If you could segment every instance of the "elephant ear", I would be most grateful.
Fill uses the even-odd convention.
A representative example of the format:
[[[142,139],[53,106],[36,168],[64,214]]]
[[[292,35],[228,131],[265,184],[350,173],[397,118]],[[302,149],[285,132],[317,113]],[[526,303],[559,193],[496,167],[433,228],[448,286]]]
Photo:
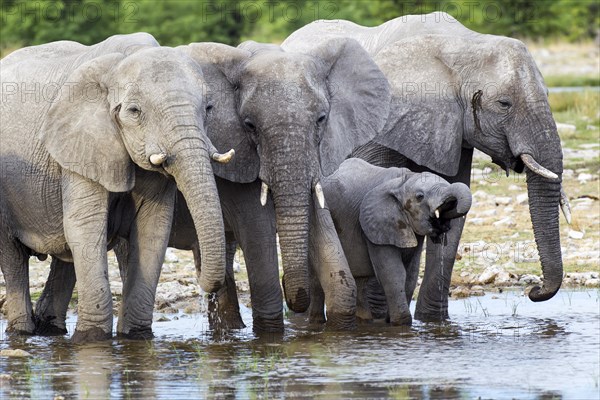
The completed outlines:
[[[408,217],[405,212],[401,201],[400,188],[404,180],[401,178],[393,179],[381,184],[369,191],[363,199],[361,203],[359,215],[359,221],[362,229],[368,240],[377,245],[392,245],[401,248],[409,248],[417,246],[417,240],[415,234],[408,221]]]
[[[125,56],[119,53],[112,53],[89,60],[76,68],[67,78],[57,97],[51,105],[42,124],[42,141],[50,155],[64,168],[97,182],[111,192],[126,192],[133,188],[135,181],[135,172],[134,165],[121,138],[118,128],[111,115],[109,99],[109,88],[106,83],[107,76],[110,76],[111,69],[121,61]]]
[[[400,153],[417,163],[443,175],[454,176],[458,172],[463,136],[463,110],[458,101],[460,89],[452,65],[441,53],[445,43],[444,36],[434,35],[424,35],[410,38],[393,43],[380,51],[374,58],[391,85],[392,95],[390,114],[382,133],[374,141]]]
[[[332,174],[354,148],[367,142],[376,136],[384,126],[389,111],[390,89],[386,78],[368,53],[354,39],[344,38],[337,38],[326,41],[318,47],[308,52],[321,60],[324,64],[327,87],[329,95],[330,109],[327,121],[327,126],[320,144],[321,169],[325,176]]]
[[[208,112],[206,122],[207,135],[218,150],[224,152],[232,148],[235,150],[235,155],[230,162],[225,164],[212,161],[213,172],[218,176],[229,181],[241,183],[249,183],[257,179],[259,171],[259,159],[256,147],[244,129],[238,115],[235,94],[235,80],[236,71],[245,61],[249,56],[249,52],[221,44],[213,43],[193,43],[187,46],[177,47],[192,58],[201,66],[207,86],[208,104],[213,106]]]

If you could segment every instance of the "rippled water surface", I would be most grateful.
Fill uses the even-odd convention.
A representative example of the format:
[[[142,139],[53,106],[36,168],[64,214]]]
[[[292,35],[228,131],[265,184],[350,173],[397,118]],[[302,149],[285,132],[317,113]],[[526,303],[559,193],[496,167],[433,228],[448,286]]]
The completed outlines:
[[[203,315],[165,315],[172,320],[154,323],[155,340],[148,342],[117,339],[103,343],[72,345],[67,338],[2,337],[0,348],[20,348],[32,353],[32,358],[0,358],[0,398],[140,398],[188,399],[197,398],[281,398],[285,397],[434,399],[471,398],[598,399],[600,366],[600,295],[598,290],[576,291],[562,290],[555,298],[545,303],[533,303],[516,291],[450,301],[451,322],[443,324],[415,323],[412,328],[399,328],[376,324],[362,326],[356,331],[347,333],[317,332],[306,329],[301,318],[291,317],[284,336],[255,337],[249,329],[226,335],[219,335],[206,330],[207,320]],[[252,318],[248,309],[244,311],[244,320],[250,327]]]

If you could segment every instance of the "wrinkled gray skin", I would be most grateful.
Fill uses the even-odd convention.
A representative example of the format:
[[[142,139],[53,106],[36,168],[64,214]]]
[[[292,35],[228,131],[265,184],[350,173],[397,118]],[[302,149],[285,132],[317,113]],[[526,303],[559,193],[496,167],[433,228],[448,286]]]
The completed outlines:
[[[420,258],[424,236],[428,236],[439,242],[450,228],[450,220],[465,216],[471,205],[471,194],[468,187],[461,183],[450,184],[438,176],[427,172],[416,173],[404,168],[381,168],[354,157],[343,162],[338,171],[323,180],[323,188],[333,220],[352,273],[359,289],[357,304],[357,316],[363,320],[372,320],[369,304],[361,289],[366,287],[368,279],[375,276],[381,284],[387,301],[389,321],[395,325],[411,325],[412,321],[409,305],[417,283]],[[313,300],[310,309],[310,321],[313,325],[323,320],[323,304]],[[437,209],[439,217],[434,213]]]
[[[483,35],[469,30],[445,13],[399,17],[374,28],[366,28],[347,21],[316,21],[294,32],[282,45],[286,50],[305,51],[334,38],[345,37],[354,38],[366,49],[389,80],[393,94],[391,110],[385,127],[374,141],[355,151],[353,155],[380,166],[403,166],[415,171],[432,171],[441,175],[450,182],[469,183],[473,148],[477,148],[489,155],[496,164],[521,173],[525,167],[519,156],[529,154],[544,167],[557,175],[557,180],[543,177],[526,168],[530,213],[544,277],[543,287],[533,287],[528,297],[534,301],[543,301],[551,298],[560,288],[563,273],[559,233],[558,209],[563,166],[560,142],[549,105],[546,86],[533,59],[522,42],[501,36]],[[464,219],[455,219],[446,246],[430,244],[427,248],[425,279],[420,290],[415,317],[422,320],[440,320],[448,317],[447,304],[450,279]]]
[[[151,330],[154,295],[172,223],[176,184],[183,194],[191,211],[202,250],[202,288],[210,293],[218,290],[223,283],[225,270],[225,244],[222,217],[209,156],[215,150],[204,132],[205,101],[202,90],[205,83],[200,67],[192,59],[173,49],[160,47],[149,34],[117,35],[90,47],[71,42],[59,42],[21,49],[2,60],[1,165],[1,217],[0,262],[6,282],[9,332],[33,333],[35,329],[29,294],[27,260],[30,255],[50,256],[64,263],[74,263],[79,295],[77,327],[72,339],[76,342],[110,338],[112,334],[112,299],[108,281],[106,251],[120,237],[126,237],[132,246],[128,259],[129,270],[123,286],[124,302],[118,329],[120,334],[133,336]],[[168,156],[162,164],[152,165],[149,156],[164,153]],[[24,90],[37,85],[39,96],[25,94]]]
[[[218,86],[223,97],[233,96],[236,111],[235,116],[244,125],[244,131],[232,130],[230,136],[214,137],[214,143],[218,148],[223,143],[237,143],[235,159],[231,162],[244,166],[236,170],[231,164],[215,167],[215,174],[234,182],[252,182],[257,178],[269,187],[269,193],[274,205],[276,223],[283,263],[285,299],[291,310],[305,312],[309,304],[308,260],[309,254],[309,225],[312,217],[319,228],[310,238],[322,243],[330,236],[334,239],[334,247],[324,247],[314,256],[339,260],[328,264],[331,284],[336,287],[335,294],[326,299],[331,325],[341,329],[353,326],[356,288],[343,254],[328,211],[315,205],[313,197],[314,188],[322,176],[332,173],[353,148],[373,138],[384,124],[389,105],[389,87],[386,80],[367,54],[355,41],[348,39],[336,39],[306,53],[286,52],[277,46],[246,42],[236,48],[214,43],[195,43],[188,46],[189,55],[194,59],[212,63],[227,79],[227,84]],[[335,279],[342,274],[348,279]]]
[[[237,155],[227,164],[212,162],[225,225],[227,246],[226,250],[227,268],[224,286],[216,293],[209,296],[209,322],[212,329],[235,329],[245,327],[240,314],[233,272],[233,260],[237,242],[243,250],[249,277],[253,317],[253,331],[258,332],[279,332],[283,330],[283,318],[282,295],[279,280],[275,225],[275,213],[273,203],[269,198],[265,207],[260,204],[260,183],[257,179],[258,163],[254,160],[248,163],[251,146],[237,113],[234,87],[206,53],[192,50],[192,46],[181,46],[177,48],[193,58],[201,67],[205,78],[209,108],[205,124],[209,139],[220,148],[234,149]],[[38,330],[40,334],[62,334],[68,305],[74,285],[73,267],[68,265],[57,268],[53,262],[47,284],[36,306],[35,313],[40,326]],[[201,270],[201,254],[192,218],[183,195],[178,191],[169,247],[193,251],[198,275]],[[130,244],[123,240],[115,249],[123,275],[127,274],[127,256]]]

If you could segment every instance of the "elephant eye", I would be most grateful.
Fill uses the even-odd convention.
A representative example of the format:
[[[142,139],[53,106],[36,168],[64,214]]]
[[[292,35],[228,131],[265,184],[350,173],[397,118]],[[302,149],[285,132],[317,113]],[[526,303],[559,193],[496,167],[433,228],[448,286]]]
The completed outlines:
[[[136,115],[140,113],[141,112],[140,108],[136,105],[132,105],[127,108],[127,111],[132,114],[136,114]]]
[[[415,196],[417,201],[421,202],[424,198],[424,194],[421,192],[417,192]]]
[[[206,107],[206,113],[208,113],[213,110],[214,106],[212,104],[208,104]]]
[[[326,118],[326,114],[322,114],[322,116],[321,114],[317,120],[317,124],[320,124],[324,122]]]
[[[512,105],[509,101],[505,100],[499,100],[498,102],[502,108],[509,109]]]
[[[255,126],[250,120],[251,119],[247,118],[244,121],[244,126],[250,131],[255,131],[256,127]]]

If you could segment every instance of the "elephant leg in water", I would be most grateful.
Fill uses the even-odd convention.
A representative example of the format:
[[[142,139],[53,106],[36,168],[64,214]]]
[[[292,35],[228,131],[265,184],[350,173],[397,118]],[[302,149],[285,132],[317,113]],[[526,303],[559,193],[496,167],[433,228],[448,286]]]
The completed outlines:
[[[325,296],[327,325],[335,329],[352,329],[356,327],[356,301],[357,291],[356,284],[345,256],[329,210],[326,204],[324,208],[318,207],[319,201],[315,198],[313,202],[313,211],[311,215],[309,257],[310,271],[315,271]],[[318,299],[314,306],[318,306]],[[319,314],[315,311],[315,317]]]
[[[34,312],[35,330],[35,334],[48,336],[57,335],[63,335],[67,333],[66,320],[66,315],[68,308],[76,282],[74,264],[69,262],[65,262],[53,257],[51,263],[49,275],[41,295],[36,303]]]
[[[253,331],[258,332],[283,332],[283,297],[279,280],[279,274],[277,252],[275,218],[275,209],[272,201],[269,197],[264,207],[259,203],[261,186],[259,181],[247,184],[234,183],[223,179],[217,178],[216,180],[227,230],[232,232],[234,237],[228,236],[228,243],[235,239],[243,252],[249,281],[253,318]],[[222,289],[216,298],[218,305],[209,307],[216,310],[216,315],[220,321],[230,321],[229,316],[239,316],[239,307],[233,273],[233,256],[235,252],[235,246],[230,249],[228,244],[228,258],[226,280],[226,289]],[[198,261],[196,265],[200,271],[201,266]]]
[[[223,286],[219,291],[209,294],[208,299],[208,315],[209,325],[211,329],[241,329],[246,327],[241,316],[233,268],[234,257],[237,247],[237,243],[231,232],[228,232],[226,226],[226,267],[225,282]],[[195,244],[192,249],[198,278],[201,273],[201,262],[199,246]]]

